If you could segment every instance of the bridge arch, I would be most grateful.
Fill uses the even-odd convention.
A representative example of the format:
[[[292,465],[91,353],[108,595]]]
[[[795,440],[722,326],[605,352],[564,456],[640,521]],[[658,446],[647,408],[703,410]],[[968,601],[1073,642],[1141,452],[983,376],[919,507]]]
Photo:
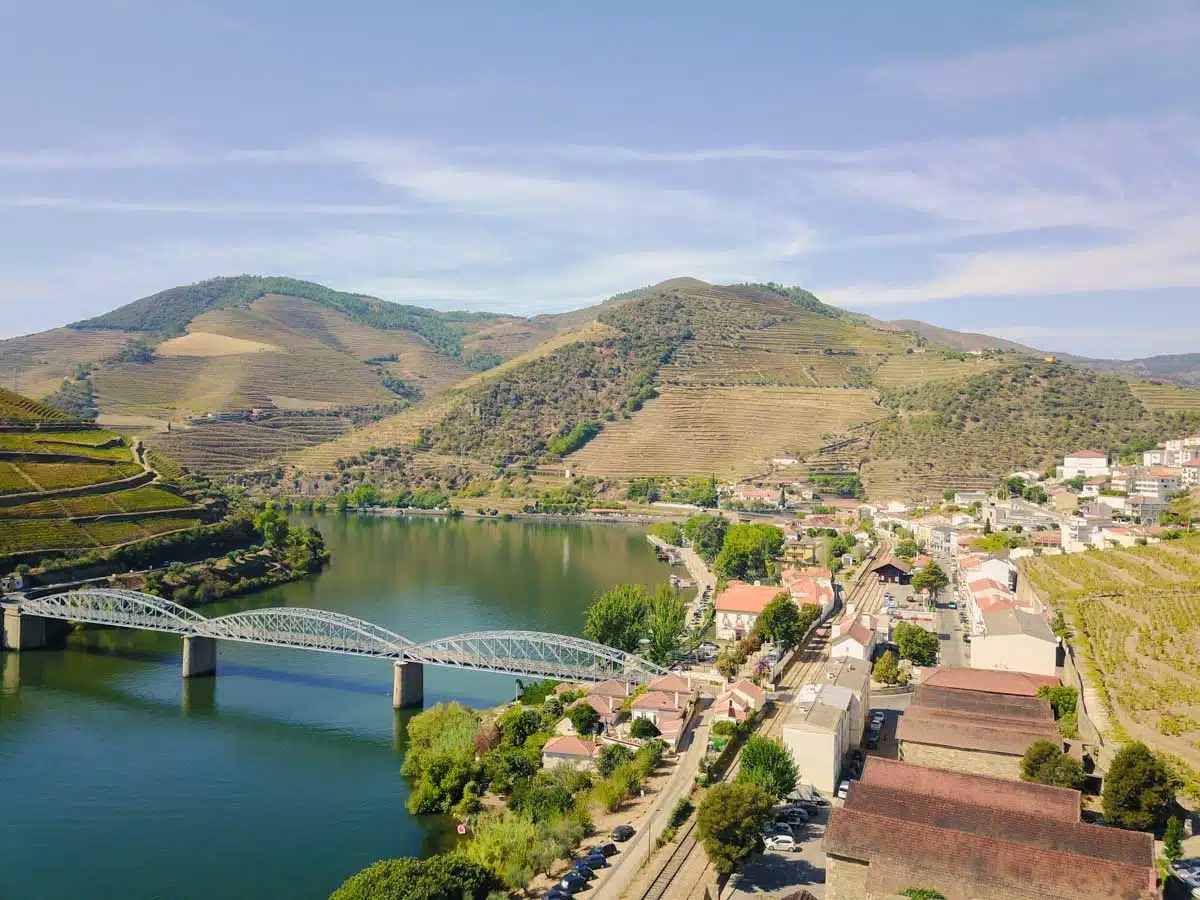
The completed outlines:
[[[338,653],[400,659],[412,642],[389,630],[357,618],[329,611],[297,607],[284,607],[244,611],[210,619],[202,619],[196,634],[216,639],[301,648]]]
[[[134,591],[105,588],[90,588],[37,598],[25,598],[20,601],[21,612],[47,618],[178,633],[190,633],[209,620],[194,611],[166,599]]]
[[[612,679],[645,682],[667,670],[631,654],[577,637],[532,631],[515,630],[466,633],[415,644],[405,649],[405,660],[437,665],[566,680],[597,681]]]

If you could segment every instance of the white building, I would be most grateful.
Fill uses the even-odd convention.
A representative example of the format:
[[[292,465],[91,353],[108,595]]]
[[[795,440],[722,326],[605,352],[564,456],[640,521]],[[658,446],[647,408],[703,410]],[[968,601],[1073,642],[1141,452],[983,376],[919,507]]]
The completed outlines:
[[[1058,641],[1042,616],[1019,609],[1003,609],[983,613],[983,633],[973,638],[970,660],[971,668],[1016,671],[1051,676],[1056,676]]]
[[[783,589],[779,587],[754,585],[734,580],[716,599],[714,603],[717,638],[723,640],[739,640],[747,635],[767,604]]]
[[[791,752],[804,782],[827,794],[834,793],[846,754],[861,744],[865,729],[867,712],[870,707],[870,667],[865,661],[843,658],[830,662],[816,682],[801,687],[783,729],[783,742]]]
[[[1166,441],[1164,446],[1143,453],[1143,463],[1148,466],[1163,466],[1171,468],[1178,468],[1190,461],[1200,459],[1200,434],[1186,438]]]
[[[1088,478],[1102,476],[1107,476],[1110,472],[1107,453],[1097,450],[1080,450],[1066,456],[1060,471],[1061,478],[1068,479],[1081,475]]]
[[[869,662],[873,655],[877,637],[878,624],[874,616],[864,613],[859,615],[854,608],[854,604],[850,604],[847,613],[833,626],[830,647],[831,658],[849,657]]]
[[[988,492],[984,491],[971,491],[956,491],[954,498],[954,504],[961,507],[968,507],[975,503],[986,504],[989,502],[990,496]]]
[[[574,735],[564,735],[552,738],[544,745],[542,754],[543,768],[550,769],[560,767],[568,767],[579,770],[589,770],[594,768],[596,758],[599,754],[600,746],[596,741]]]
[[[1194,459],[1184,463],[1182,467],[1182,475],[1181,482],[1183,486],[1188,487],[1200,486],[1200,459]]]
[[[1051,512],[1025,500],[1016,498],[999,502],[985,508],[985,517],[996,530],[1009,529],[1018,525],[1027,530],[1058,527],[1059,518]]]
[[[1134,477],[1131,494],[1146,497],[1152,497],[1162,500],[1166,500],[1181,488],[1181,473],[1162,468],[1156,468]]]

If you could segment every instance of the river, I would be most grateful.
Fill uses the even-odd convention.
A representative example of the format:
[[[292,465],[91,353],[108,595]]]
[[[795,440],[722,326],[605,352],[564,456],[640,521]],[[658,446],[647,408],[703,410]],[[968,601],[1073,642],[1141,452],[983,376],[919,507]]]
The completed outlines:
[[[182,683],[177,636],[107,629],[73,635],[67,650],[0,654],[0,898],[7,900],[243,900],[323,900],[347,876],[377,859],[434,852],[453,840],[448,821],[413,818],[404,810],[409,788],[400,773],[407,717],[391,709],[392,668],[388,662],[222,642],[217,677]],[[207,616],[263,606],[309,606],[365,618],[416,641],[471,630],[522,628],[579,634],[586,605],[595,594],[619,582],[659,583],[668,577],[639,530],[614,526],[322,516],[316,519],[335,558],[322,575],[202,610]],[[483,707],[512,698],[513,678],[426,667],[425,705],[452,699]]]

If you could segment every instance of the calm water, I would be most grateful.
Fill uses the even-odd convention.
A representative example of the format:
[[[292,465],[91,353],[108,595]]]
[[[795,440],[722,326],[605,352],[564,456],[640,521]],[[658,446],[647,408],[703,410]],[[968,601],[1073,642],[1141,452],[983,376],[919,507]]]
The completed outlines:
[[[445,821],[412,819],[404,809],[408,788],[400,773],[407,715],[390,709],[392,666],[386,662],[232,643],[220,644],[218,677],[182,683],[178,637],[113,630],[76,635],[67,650],[0,655],[0,897],[4,900],[212,900],[301,900],[326,897],[346,876],[377,859],[435,851],[451,839]],[[319,523],[335,556],[332,568],[315,578],[203,610],[208,616],[258,606],[311,606],[362,617],[416,640],[471,630],[516,627],[579,634],[583,610],[594,594],[618,582],[661,583],[669,570],[655,560],[641,531],[616,527],[322,517]],[[513,697],[514,679],[428,667],[425,674],[426,705],[449,698],[484,707]]]

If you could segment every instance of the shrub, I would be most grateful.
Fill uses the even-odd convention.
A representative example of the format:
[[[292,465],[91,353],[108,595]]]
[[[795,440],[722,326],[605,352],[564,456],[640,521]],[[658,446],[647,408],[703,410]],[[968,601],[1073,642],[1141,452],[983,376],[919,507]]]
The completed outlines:
[[[1135,742],[1126,745],[1118,752],[1111,765],[1104,784],[1102,802],[1105,819],[1120,827],[1136,830],[1150,830],[1161,826],[1166,822],[1174,797],[1173,780],[1166,768],[1143,743]]]
[[[380,861],[352,876],[330,896],[330,900],[465,900],[485,900],[492,891],[502,886],[490,869],[459,854],[441,854],[424,859],[404,858]]]
[[[1084,771],[1081,764],[1064,753],[1061,747],[1050,741],[1040,740],[1030,744],[1022,758],[1021,767],[1021,780],[1068,788],[1081,788],[1084,782]]]
[[[641,740],[658,737],[661,732],[651,720],[647,718],[637,718],[631,723],[630,730],[630,734],[635,738]]]

